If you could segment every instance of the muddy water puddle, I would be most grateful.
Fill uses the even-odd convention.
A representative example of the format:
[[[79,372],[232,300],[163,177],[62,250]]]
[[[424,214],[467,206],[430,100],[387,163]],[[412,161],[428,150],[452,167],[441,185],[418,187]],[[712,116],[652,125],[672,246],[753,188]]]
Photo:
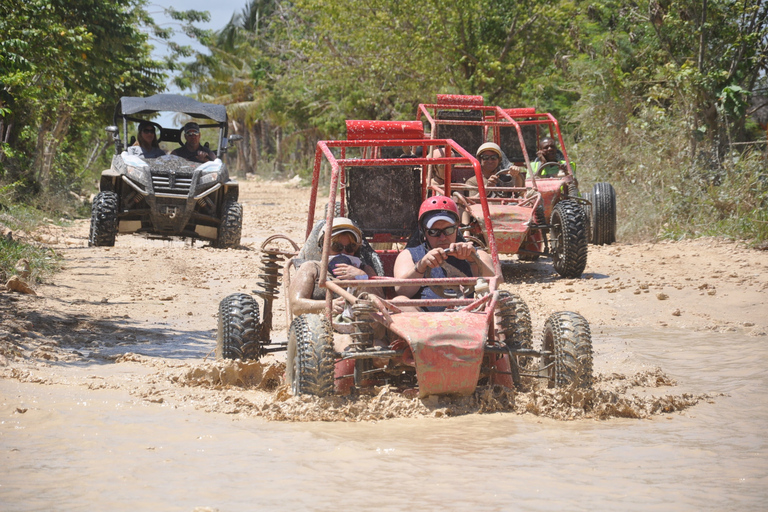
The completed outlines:
[[[81,386],[86,376],[119,384],[131,372],[153,374],[155,367],[112,363],[57,369],[56,379],[46,384],[14,379],[0,380],[0,510],[204,510],[336,510],[346,506],[358,510],[736,510],[764,510],[768,497],[768,453],[765,426],[768,422],[768,401],[766,397],[768,349],[764,338],[740,334],[603,328],[594,332],[596,373],[616,380],[658,367],[678,385],[636,387],[633,392],[647,394],[701,394],[709,397],[682,411],[655,414],[646,419],[623,419],[562,421],[530,414],[504,413],[400,418],[383,421],[339,422],[267,421],[261,416],[203,411],[194,392],[183,399],[150,401],[123,386]],[[172,341],[164,357],[173,357]]]

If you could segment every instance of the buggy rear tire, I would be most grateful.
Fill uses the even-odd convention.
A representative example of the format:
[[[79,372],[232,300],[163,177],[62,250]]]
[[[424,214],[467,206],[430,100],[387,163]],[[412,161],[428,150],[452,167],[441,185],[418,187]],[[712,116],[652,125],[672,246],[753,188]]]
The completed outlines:
[[[262,356],[261,344],[258,338],[260,330],[259,306],[255,298],[248,294],[242,293],[236,293],[226,297],[220,302],[218,323],[216,353],[217,359],[226,359],[257,360]]]
[[[223,208],[222,213],[221,223],[219,227],[216,243],[216,247],[224,249],[231,248],[235,248],[240,245],[242,228],[242,223],[243,213],[242,206],[239,202],[228,201]]]
[[[557,203],[554,208],[551,217],[551,231],[552,237],[551,250],[554,268],[563,278],[577,278],[581,276],[585,269],[587,262],[587,242],[584,221],[584,210],[575,200],[565,200]]]
[[[333,336],[331,326],[327,319],[322,315],[316,314],[304,314],[294,319],[290,326],[287,352],[286,371],[286,377],[294,396],[305,394],[314,395],[320,397],[331,396],[334,392],[334,373],[336,356],[333,345]]]
[[[601,182],[594,185],[592,191],[592,243],[596,245],[610,245],[616,241],[616,198],[615,191],[610,183]]]
[[[594,243],[593,228],[594,222],[593,224],[592,203],[593,198],[591,193],[587,192],[582,195],[583,200],[589,201],[589,203],[582,203],[582,207],[584,211],[585,225],[585,231],[587,238],[587,244]]]
[[[550,388],[555,387],[559,388],[569,386],[588,389],[592,387],[593,379],[593,356],[591,334],[588,322],[580,314],[564,311],[554,313],[547,319],[542,337],[542,351],[550,351],[551,355],[542,356],[540,369],[541,375],[545,377]]]
[[[523,348],[529,349],[533,348],[532,339],[532,326],[529,308],[520,296],[506,291],[500,291],[495,315],[496,323],[496,335],[498,339],[506,344],[510,349]],[[531,358],[524,356],[514,356],[518,365],[512,364],[513,381],[519,386],[519,370],[528,368]]]
[[[114,246],[118,228],[118,213],[119,197],[115,192],[105,191],[96,195],[92,204],[91,221],[88,246]]]

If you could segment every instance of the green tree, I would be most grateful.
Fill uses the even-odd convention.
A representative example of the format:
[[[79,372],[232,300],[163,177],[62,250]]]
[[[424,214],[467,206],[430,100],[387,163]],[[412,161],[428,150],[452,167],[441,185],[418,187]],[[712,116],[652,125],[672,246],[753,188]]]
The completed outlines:
[[[48,190],[54,181],[63,186],[77,185],[83,173],[82,166],[88,161],[96,134],[110,121],[114,104],[120,96],[153,94],[164,89],[167,68],[173,65],[174,53],[166,63],[151,58],[150,35],[162,39],[171,37],[172,31],[158,27],[147,13],[145,0],[4,0],[0,5],[0,33],[5,34],[0,49],[0,180],[22,183],[29,191]],[[187,26],[193,21],[207,18],[207,14],[193,12],[171,13]],[[187,50],[178,46],[176,54]]]

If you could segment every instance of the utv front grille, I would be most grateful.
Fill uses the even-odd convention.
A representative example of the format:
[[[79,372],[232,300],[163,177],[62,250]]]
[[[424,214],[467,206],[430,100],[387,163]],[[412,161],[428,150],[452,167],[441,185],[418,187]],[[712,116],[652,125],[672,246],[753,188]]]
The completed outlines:
[[[180,175],[173,173],[167,174],[152,174],[152,180],[153,188],[156,195],[182,196],[187,197],[191,188],[192,180],[192,176]]]

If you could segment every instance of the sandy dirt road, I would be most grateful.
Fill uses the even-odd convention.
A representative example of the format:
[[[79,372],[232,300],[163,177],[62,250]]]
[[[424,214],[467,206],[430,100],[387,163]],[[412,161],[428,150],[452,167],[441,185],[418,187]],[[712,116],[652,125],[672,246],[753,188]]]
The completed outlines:
[[[64,254],[64,269],[36,289],[36,296],[0,292],[0,370],[4,377],[37,382],[55,382],[69,378],[67,368],[95,362],[123,363],[137,371],[133,379],[129,370],[116,378],[103,371],[100,379],[105,386],[131,386],[131,392],[148,400],[184,401],[204,391],[197,399],[211,410],[243,411],[284,419],[318,419],[317,415],[270,410],[283,405],[288,394],[280,385],[282,353],[261,364],[225,364],[213,362],[218,302],[229,293],[254,289],[259,271],[259,246],[266,237],[281,232],[301,244],[304,235],[309,190],[287,182],[270,182],[253,179],[240,184],[245,213],[241,250],[220,250],[184,241],[162,241],[122,235],[113,248],[87,248],[88,220],[82,220],[65,229],[49,226],[34,235]],[[763,338],[768,330],[768,252],[753,250],[726,240],[704,239],[690,241],[590,246],[588,264],[582,279],[560,279],[548,260],[521,263],[512,257],[504,261],[505,288],[519,294],[530,306],[536,337],[549,313],[560,310],[576,311],[588,319],[595,334],[606,328],[623,327],[655,328],[697,332],[737,332]],[[276,302],[273,341],[286,340],[284,306],[282,300]],[[432,413],[420,403],[408,400],[396,405],[397,415]],[[659,369],[635,376],[640,381],[668,381]],[[600,366],[600,346],[596,344],[596,370],[609,375],[617,370]],[[235,388],[224,400],[217,390]],[[250,394],[247,399],[238,395],[244,387]],[[517,410],[526,410],[519,396]],[[322,419],[334,419],[321,412]]]
[[[204,512],[238,510],[337,510],[343,501],[358,510],[507,510],[512,506],[525,510],[764,510],[768,498],[766,364],[768,357],[768,254],[725,241],[708,239],[673,243],[591,246],[584,278],[564,281],[555,275],[549,262],[504,262],[505,288],[520,294],[529,305],[537,337],[548,314],[559,309],[577,311],[591,322],[597,383],[591,392],[481,390],[467,399],[410,399],[384,388],[356,399],[291,397],[282,383],[283,353],[256,364],[213,360],[218,302],[229,293],[253,290],[259,272],[259,245],[267,236],[281,232],[298,241],[303,238],[309,191],[286,183],[245,181],[240,192],[245,211],[243,248],[229,251],[122,235],[114,248],[87,248],[88,221],[78,221],[66,229],[46,227],[33,235],[62,253],[64,269],[29,295],[0,291],[0,509],[7,511],[66,510],[156,510]],[[277,301],[273,341],[285,340],[283,303]]]

